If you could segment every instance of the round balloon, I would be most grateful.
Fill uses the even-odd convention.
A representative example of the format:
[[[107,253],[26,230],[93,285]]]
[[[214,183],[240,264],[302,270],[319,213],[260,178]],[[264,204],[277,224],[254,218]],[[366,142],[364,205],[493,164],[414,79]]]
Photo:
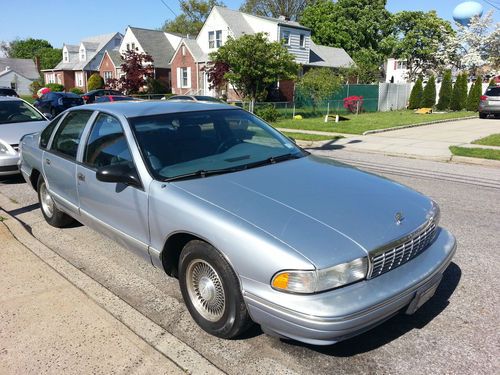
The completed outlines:
[[[480,3],[473,1],[467,1],[457,5],[453,11],[453,19],[462,25],[467,26],[472,18],[472,17],[477,16],[481,17],[483,13],[483,7]]]

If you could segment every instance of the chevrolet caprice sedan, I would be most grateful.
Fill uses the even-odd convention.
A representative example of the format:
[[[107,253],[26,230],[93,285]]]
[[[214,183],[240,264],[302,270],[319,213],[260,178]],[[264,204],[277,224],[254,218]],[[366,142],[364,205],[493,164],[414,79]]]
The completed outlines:
[[[21,148],[21,170],[26,180],[37,190],[43,215],[50,226],[63,227],[75,219],[103,233],[178,280],[188,310],[198,325],[210,334],[225,338],[237,337],[255,321],[268,334],[320,345],[335,343],[367,330],[401,311],[411,314],[432,297],[455,251],[455,238],[439,225],[439,208],[431,199],[401,185],[329,159],[313,156],[258,118],[244,110],[223,104],[158,101],[87,105],[70,109],[52,121],[42,133],[23,137]]]

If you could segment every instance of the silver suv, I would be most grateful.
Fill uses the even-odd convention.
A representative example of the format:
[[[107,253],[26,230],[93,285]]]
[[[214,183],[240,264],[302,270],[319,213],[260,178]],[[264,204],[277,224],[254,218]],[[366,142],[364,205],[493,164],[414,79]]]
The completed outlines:
[[[489,115],[493,115],[496,116],[500,115],[500,86],[491,86],[486,89],[485,94],[481,96],[479,106],[479,118],[485,118]]]

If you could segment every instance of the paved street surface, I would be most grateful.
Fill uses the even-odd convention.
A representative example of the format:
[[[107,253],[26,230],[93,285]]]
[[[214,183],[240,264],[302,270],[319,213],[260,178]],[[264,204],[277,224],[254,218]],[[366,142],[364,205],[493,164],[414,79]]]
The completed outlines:
[[[495,133],[500,133],[500,119],[481,119],[462,120],[423,126],[414,127],[362,136],[348,136],[335,142],[333,147],[354,151],[376,152],[388,155],[403,155],[413,157],[444,161],[449,161],[452,155],[448,146],[466,146],[473,141]],[[334,133],[334,124],[331,129]],[[483,147],[474,145],[474,147]]]
[[[335,373],[352,374],[367,373],[416,374],[441,373],[466,374],[489,374],[500,373],[499,304],[499,258],[498,245],[500,237],[500,169],[384,156],[379,154],[364,154],[338,150],[319,149],[312,152],[352,163],[362,169],[388,177],[429,195],[440,204],[442,212],[441,225],[451,230],[457,237],[459,246],[454,260],[446,272],[436,295],[413,316],[400,315],[365,334],[333,346],[316,347],[270,337],[264,334],[256,327],[240,339],[231,341],[223,340],[210,336],[197,327],[184,306],[177,282],[102,236],[83,226],[60,229],[52,228],[45,223],[38,207],[35,193],[18,179],[0,182],[0,199],[2,207],[23,224],[38,239],[81,272],[96,281],[138,313],[191,347],[218,368],[230,374],[316,374]],[[2,359],[5,342],[3,337],[0,341],[0,367]],[[136,334],[142,337],[141,324],[132,328]],[[118,319],[123,319],[120,310],[111,312]],[[0,314],[5,314],[6,308],[2,302]]]

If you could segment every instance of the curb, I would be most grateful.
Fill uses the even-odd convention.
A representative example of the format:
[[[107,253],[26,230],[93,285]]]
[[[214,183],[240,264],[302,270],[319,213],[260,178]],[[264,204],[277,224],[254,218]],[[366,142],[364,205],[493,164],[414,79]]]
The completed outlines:
[[[88,276],[30,234],[20,221],[8,214],[7,210],[22,208],[7,197],[0,193],[0,211],[6,220],[2,220],[13,236],[18,241],[57,273],[63,277],[107,312],[121,324],[147,343],[151,347],[167,358],[185,372],[191,374],[222,374],[224,373],[202,355],[141,313],[92,278]]]
[[[463,156],[453,155],[452,156],[450,161],[452,162],[466,164],[480,165],[482,166],[500,168],[500,161],[496,160],[480,158],[467,157]]]
[[[477,118],[477,116],[466,116],[468,117],[464,117],[452,119],[448,119],[438,120],[426,122],[415,124],[404,125],[391,128],[379,129],[371,130],[363,132],[362,135],[369,135],[379,133],[399,130],[408,128],[424,126],[437,124],[442,123],[458,121],[473,119]]]

